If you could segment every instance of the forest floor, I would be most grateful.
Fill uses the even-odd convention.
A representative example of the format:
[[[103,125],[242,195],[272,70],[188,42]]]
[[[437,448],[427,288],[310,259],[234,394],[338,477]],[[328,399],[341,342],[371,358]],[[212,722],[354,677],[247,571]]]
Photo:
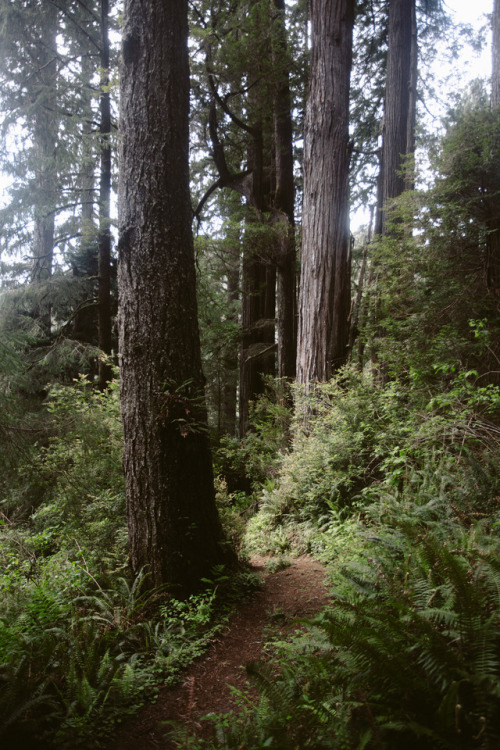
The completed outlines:
[[[269,629],[283,637],[298,629],[295,619],[319,613],[329,603],[328,593],[324,583],[325,572],[321,564],[307,556],[292,558],[290,567],[271,573],[266,569],[266,557],[255,556],[250,559],[252,567],[262,578],[262,588],[248,601],[232,614],[225,629],[215,638],[204,655],[187,669],[178,687],[161,689],[156,703],[146,706],[120,728],[107,750],[171,750],[188,746],[168,736],[174,726],[184,728],[195,736],[206,737],[211,731],[210,722],[201,722],[201,717],[211,714],[226,714],[237,709],[236,691],[248,689],[245,665],[254,660],[264,658],[263,648],[269,637]],[[250,694],[257,698],[257,691],[250,689]]]

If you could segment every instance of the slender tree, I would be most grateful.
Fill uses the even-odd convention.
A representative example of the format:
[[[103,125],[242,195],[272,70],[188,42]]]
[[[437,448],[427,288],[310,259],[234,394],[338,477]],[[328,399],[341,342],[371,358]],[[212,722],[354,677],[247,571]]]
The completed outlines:
[[[294,205],[295,201],[295,192],[293,166],[293,139],[292,100],[290,91],[285,18],[285,0],[274,0],[273,33],[273,64],[275,84],[273,104],[274,114],[274,141],[275,189],[273,203],[275,222],[280,228],[278,235],[277,270],[277,307],[278,377],[296,377],[296,262]]]
[[[33,34],[31,38],[31,46],[36,62],[33,68],[35,84],[32,88],[33,124],[33,139],[36,195],[34,207],[33,258],[32,279],[33,283],[45,283],[52,277],[54,246],[55,214],[58,199],[57,190],[57,177],[56,150],[59,122],[56,99],[57,65],[57,48],[58,14],[56,6],[50,1],[44,14],[39,14],[40,25],[38,38]],[[36,313],[46,333],[50,333],[51,323],[51,305],[41,304]]]
[[[100,24],[101,36],[100,59],[100,82],[101,86],[100,99],[100,171],[99,204],[98,261],[98,338],[99,348],[107,355],[111,355],[112,339],[111,293],[111,231],[110,216],[111,182],[112,173],[111,164],[111,104],[109,86],[110,81],[109,0],[100,0]],[[99,360],[99,384],[101,388],[105,387],[111,376],[111,369],[109,363]]]
[[[489,226],[487,254],[487,284],[497,297],[500,296],[500,199],[499,195],[493,195],[492,200],[491,210],[488,222]],[[492,26],[492,66],[491,89],[491,109],[500,116],[500,0],[494,0],[491,20]]]
[[[492,69],[491,92],[491,105],[492,109],[496,109],[500,108],[500,0],[493,0],[493,10],[491,19],[492,27]]]
[[[311,381],[323,381],[328,379],[336,369],[346,361],[348,340],[350,297],[350,238],[348,217],[349,135],[349,94],[355,0],[312,0],[312,54],[305,129],[303,225],[297,366],[297,377],[299,382],[307,385]]]
[[[180,592],[193,590],[215,565],[232,559],[224,543],[215,505],[210,452],[206,424],[197,315],[188,164],[189,146],[189,97],[187,0],[177,2],[126,0],[124,11],[121,87],[121,165],[119,183],[119,260],[120,346],[122,361],[122,414],[124,430],[124,465],[126,484],[131,566],[136,573],[145,567],[151,572],[151,584],[168,584]]]

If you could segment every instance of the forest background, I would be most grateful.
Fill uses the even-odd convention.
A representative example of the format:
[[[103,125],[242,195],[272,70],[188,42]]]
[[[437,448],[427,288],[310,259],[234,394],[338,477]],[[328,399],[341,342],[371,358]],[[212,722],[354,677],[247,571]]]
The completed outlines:
[[[314,224],[307,190],[328,150],[315,162],[306,145],[314,142],[320,109],[313,100],[322,40],[313,36],[306,3],[252,2],[194,3],[190,8],[190,178],[200,335],[209,427],[187,380],[173,381],[165,370],[157,423],[173,425],[181,445],[209,438],[214,463],[216,507],[225,537],[242,561],[253,552],[269,555],[272,569],[286,565],[290,554],[309,552],[325,562],[333,605],[290,642],[274,644],[274,666],[253,668],[263,697],[259,707],[229,721],[220,718],[213,748],[496,748],[500,741],[499,370],[500,152],[498,7],[492,7],[493,59],[491,83],[479,80],[444,100],[432,63],[445,42],[453,61],[481,44],[471,30],[455,25],[440,2],[373,1],[337,4],[353,14],[353,62],[341,71],[349,91],[344,128],[342,204],[332,226],[343,229],[334,245],[343,270],[326,273],[339,314],[333,323],[324,304],[302,328],[316,295],[299,296]],[[113,212],[117,184],[120,4],[106,1],[0,1],[2,108],[1,168],[10,181],[3,207],[0,315],[0,589],[0,735],[6,747],[100,747],[122,719],[176,678],[222,625],[228,612],[256,583],[243,564],[215,565],[194,584],[189,572],[196,545],[188,535],[176,580],[161,581],[129,546],[132,505],[124,484],[117,317],[116,222]],[[301,361],[295,378],[296,337],[306,354],[321,329],[330,347],[321,364]],[[409,12],[412,45],[392,44],[395,12]],[[370,218],[367,226],[349,237],[347,216],[361,207]],[[389,132],[390,112],[403,111],[404,148]],[[392,75],[394,54],[409,73],[398,96]],[[428,127],[425,113],[438,101],[445,110],[440,128]],[[313,30],[325,28],[314,15],[323,6],[312,3]],[[184,747],[205,746],[186,735]]]

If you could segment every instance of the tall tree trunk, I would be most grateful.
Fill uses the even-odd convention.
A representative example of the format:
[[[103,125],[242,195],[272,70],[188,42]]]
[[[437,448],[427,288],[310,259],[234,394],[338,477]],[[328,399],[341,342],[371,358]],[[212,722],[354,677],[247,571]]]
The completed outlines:
[[[405,177],[405,190],[413,190],[415,186],[414,163],[417,102],[418,68],[418,44],[416,14],[415,2],[413,1],[411,11],[411,35],[410,68],[409,97],[406,148],[405,153],[408,159]]]
[[[256,120],[251,129],[252,137],[248,155],[248,166],[252,176],[252,186],[248,201],[254,212],[247,217],[248,237],[244,241],[242,271],[242,340],[240,358],[239,423],[240,438],[245,435],[249,426],[249,402],[265,390],[264,375],[275,375],[275,344],[276,272],[274,260],[266,242],[259,242],[257,233],[252,231],[252,224],[258,222],[261,216],[271,210],[271,170],[270,166],[271,154],[269,139],[271,129],[261,116],[263,90],[260,81],[259,67],[257,63],[249,98],[250,110],[257,113]]]
[[[376,206],[371,205],[370,208],[370,218],[367,235],[364,241],[362,260],[358,280],[356,296],[353,302],[350,320],[348,349],[351,362],[354,356],[354,343],[359,334],[359,330],[363,323],[363,306],[365,278],[368,261],[368,253],[372,238],[374,214]],[[358,349],[358,368],[361,372],[363,368],[363,343],[359,340]]]
[[[354,13],[354,0],[312,0],[312,56],[305,128],[303,229],[297,365],[297,380],[307,386],[310,381],[326,381],[338,367],[345,363],[348,351],[348,321],[350,305],[350,239],[348,215],[349,126],[349,99]]]
[[[58,12],[54,3],[48,3],[42,20],[41,35],[37,48],[36,73],[38,88],[34,105],[35,112],[33,137],[36,156],[35,171],[36,193],[35,197],[32,282],[45,284],[52,276],[54,244],[55,210],[57,201],[56,150],[58,125],[56,101],[57,73],[57,30]],[[51,312],[50,305],[40,302],[35,313],[45,333],[50,333],[51,323]]]
[[[492,21],[492,68],[491,91],[491,105],[492,109],[496,109],[500,108],[500,0],[494,0],[493,4]]]
[[[382,170],[382,234],[387,233],[387,210],[388,202],[402,194],[405,189],[405,180],[404,165],[407,152],[409,136],[409,125],[412,120],[410,113],[410,95],[412,75],[412,21],[415,13],[414,0],[389,0],[389,21],[386,90],[385,99]]]
[[[249,402],[265,390],[264,375],[275,375],[275,297],[276,275],[275,267],[263,259],[258,247],[252,240],[251,228],[249,232],[250,237],[244,238],[242,270],[242,310],[241,317],[242,335],[240,355],[239,404],[239,436],[244,437],[249,427]]]
[[[111,181],[111,111],[109,85],[110,81],[109,74],[110,57],[108,20],[109,16],[109,0],[101,0],[101,38],[100,61],[101,76],[100,107],[100,172],[99,205],[98,262],[98,346],[106,355],[110,355],[112,346],[111,291],[111,236],[110,213]],[[99,388],[105,388],[112,375],[111,365],[101,359],[99,363]]]
[[[189,96],[187,0],[177,2],[125,0],[121,86],[121,167],[119,185],[119,257],[120,349],[122,361],[121,397],[124,432],[124,466],[126,485],[131,564],[135,574],[145,567],[151,573],[151,585],[169,584],[178,594],[195,590],[202,577],[210,577],[213,566],[232,560],[232,555],[224,543],[215,504],[210,450],[208,440],[197,314],[195,269],[191,224],[192,213],[189,190]]]
[[[73,319],[73,337],[81,341],[96,343],[96,307],[92,299],[94,291],[94,279],[98,275],[96,247],[96,230],[94,213],[95,187],[95,141],[92,106],[93,93],[88,85],[84,90],[81,109],[83,116],[80,143],[80,168],[79,189],[81,201],[80,231],[81,235],[78,250],[73,259],[73,275],[80,278],[91,277],[92,281],[88,280]],[[86,39],[86,43],[81,50],[81,80],[91,82],[95,69],[92,59],[88,54],[88,44]]]
[[[224,357],[224,369],[226,377],[224,378],[222,399],[223,423],[223,428],[222,432],[226,434],[235,435],[236,429],[237,380],[238,364],[238,355],[237,348],[232,344],[226,345]],[[228,301],[231,307],[230,314],[230,318],[236,328],[238,323],[238,317],[235,306],[239,298],[240,272],[239,263],[234,263],[234,267],[229,270],[227,282],[228,288]]]
[[[278,377],[294,378],[296,373],[296,345],[297,341],[296,320],[296,263],[294,206],[295,198],[293,164],[293,130],[291,110],[291,100],[286,53],[285,0],[274,0],[275,13],[273,23],[273,66],[276,78],[274,98],[275,172],[276,184],[274,198],[274,208],[278,220],[275,224],[278,230],[277,285],[277,331],[278,353]]]
[[[492,199],[492,205],[490,213],[492,218],[489,223],[487,270],[487,280],[488,286],[496,296],[500,297],[500,198],[497,196]],[[491,108],[500,115],[500,0],[494,0],[494,4],[492,16],[492,67],[491,90]]]

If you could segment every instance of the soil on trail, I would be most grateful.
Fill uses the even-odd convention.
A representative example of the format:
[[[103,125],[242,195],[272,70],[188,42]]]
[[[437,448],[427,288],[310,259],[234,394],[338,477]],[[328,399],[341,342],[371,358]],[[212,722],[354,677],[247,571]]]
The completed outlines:
[[[210,713],[225,714],[235,708],[235,701],[230,686],[242,691],[247,684],[245,665],[254,660],[261,658],[266,626],[279,620],[284,629],[296,629],[293,619],[316,614],[328,604],[328,594],[324,584],[325,571],[318,562],[306,556],[292,559],[291,566],[271,574],[265,568],[266,558],[254,556],[251,560],[252,567],[263,579],[263,587],[230,618],[226,628],[214,640],[204,655],[186,670],[179,685],[174,688],[162,688],[155,704],[146,706],[120,729],[107,750],[173,750],[179,746],[168,736],[171,727],[164,722],[174,722],[203,737],[210,730],[207,722],[200,723],[201,717]]]

